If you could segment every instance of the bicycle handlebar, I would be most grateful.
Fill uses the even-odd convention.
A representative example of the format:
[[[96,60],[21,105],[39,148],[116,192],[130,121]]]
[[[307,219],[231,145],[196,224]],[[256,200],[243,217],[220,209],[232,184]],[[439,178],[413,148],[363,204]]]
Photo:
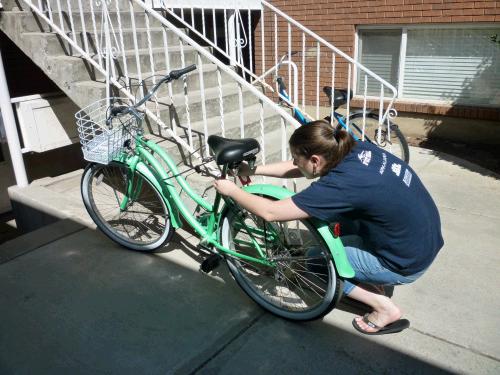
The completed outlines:
[[[163,83],[178,79],[197,68],[195,64],[193,64],[184,68],[173,70],[159,81],[141,100],[134,105],[130,106],[121,106],[111,107],[109,115],[106,120],[106,125],[110,126],[113,117],[116,117],[117,115],[131,113],[137,117],[138,115],[136,109],[141,106],[150,99],[153,95]]]
[[[280,76],[279,75],[276,79],[276,81],[278,85],[279,91],[280,93],[284,91],[286,91],[286,86],[284,82],[282,77]]]
[[[193,64],[189,66],[181,69],[176,70],[172,70],[169,75],[173,80],[177,79],[186,74],[190,72],[195,70],[197,68],[195,64]]]
[[[161,84],[175,80],[192,71],[196,69],[196,65],[193,64],[189,66],[178,70],[173,70],[167,75],[158,82],[150,91],[147,95],[136,104],[132,107],[137,108],[143,104],[150,99],[152,95],[156,92]]]
[[[118,106],[116,107],[112,107],[111,110],[110,114],[111,116],[115,116],[119,114],[124,114],[128,111],[129,107],[127,106]]]

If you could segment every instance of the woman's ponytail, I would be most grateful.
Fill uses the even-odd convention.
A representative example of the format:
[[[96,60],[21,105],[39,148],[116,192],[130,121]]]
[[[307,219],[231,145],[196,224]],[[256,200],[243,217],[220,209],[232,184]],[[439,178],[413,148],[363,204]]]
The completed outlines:
[[[295,130],[291,137],[289,142],[291,150],[296,154],[304,157],[309,158],[313,155],[322,155],[327,164],[319,172],[321,176],[325,175],[332,169],[337,166],[340,162],[352,149],[355,146],[356,142],[348,132],[342,129],[332,127],[329,122],[322,120],[318,120],[307,124]]]

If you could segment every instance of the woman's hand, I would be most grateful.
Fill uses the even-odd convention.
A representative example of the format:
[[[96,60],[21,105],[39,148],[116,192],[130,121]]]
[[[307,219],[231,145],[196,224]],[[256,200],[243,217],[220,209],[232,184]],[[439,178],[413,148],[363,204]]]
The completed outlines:
[[[245,162],[241,162],[238,169],[238,176],[250,176],[254,175],[256,168],[257,167],[251,168],[249,167],[248,163]]]
[[[220,194],[231,197],[234,192],[238,191],[239,187],[233,182],[229,180],[225,179],[218,179],[214,181],[213,185],[214,187]]]

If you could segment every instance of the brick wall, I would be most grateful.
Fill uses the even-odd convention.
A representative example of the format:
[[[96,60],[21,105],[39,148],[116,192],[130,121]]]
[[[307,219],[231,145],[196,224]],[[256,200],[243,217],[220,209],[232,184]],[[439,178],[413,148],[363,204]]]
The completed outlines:
[[[490,0],[477,1],[467,0],[367,0],[363,1],[345,0],[268,0],[277,8],[307,27],[351,57],[354,55],[354,43],[355,30],[358,25],[425,24],[441,23],[500,22],[500,1]],[[476,108],[462,109],[454,109],[449,106],[433,106],[414,103],[397,103],[396,108],[402,111],[445,114],[489,119],[496,118],[500,119],[500,111],[490,109],[480,110]],[[264,12],[264,18],[266,58],[272,57],[272,61],[266,61],[266,69],[274,65],[274,16],[269,12]],[[315,103],[316,83],[316,61],[306,61],[306,99],[309,104]],[[332,59],[330,53],[321,53],[320,86],[331,84],[331,79]],[[278,19],[278,56],[288,51],[287,23]],[[347,65],[337,58],[336,64],[335,87],[347,86]],[[262,69],[260,23],[256,26],[255,43],[255,66],[258,73]],[[292,50],[302,50],[302,34],[295,30],[292,34]],[[313,46],[312,40],[306,38],[306,49]]]

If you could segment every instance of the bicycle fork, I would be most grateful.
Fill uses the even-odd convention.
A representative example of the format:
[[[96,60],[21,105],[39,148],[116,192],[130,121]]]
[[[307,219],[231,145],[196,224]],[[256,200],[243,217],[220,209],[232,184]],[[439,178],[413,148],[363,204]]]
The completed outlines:
[[[130,202],[132,202],[137,199],[142,190],[143,180],[138,174],[137,179],[137,183],[134,184],[134,177],[136,169],[137,164],[140,159],[136,158],[129,166],[131,168],[127,168],[127,174],[126,178],[127,178],[126,191],[122,200],[120,204],[120,211],[122,212],[126,210]]]

